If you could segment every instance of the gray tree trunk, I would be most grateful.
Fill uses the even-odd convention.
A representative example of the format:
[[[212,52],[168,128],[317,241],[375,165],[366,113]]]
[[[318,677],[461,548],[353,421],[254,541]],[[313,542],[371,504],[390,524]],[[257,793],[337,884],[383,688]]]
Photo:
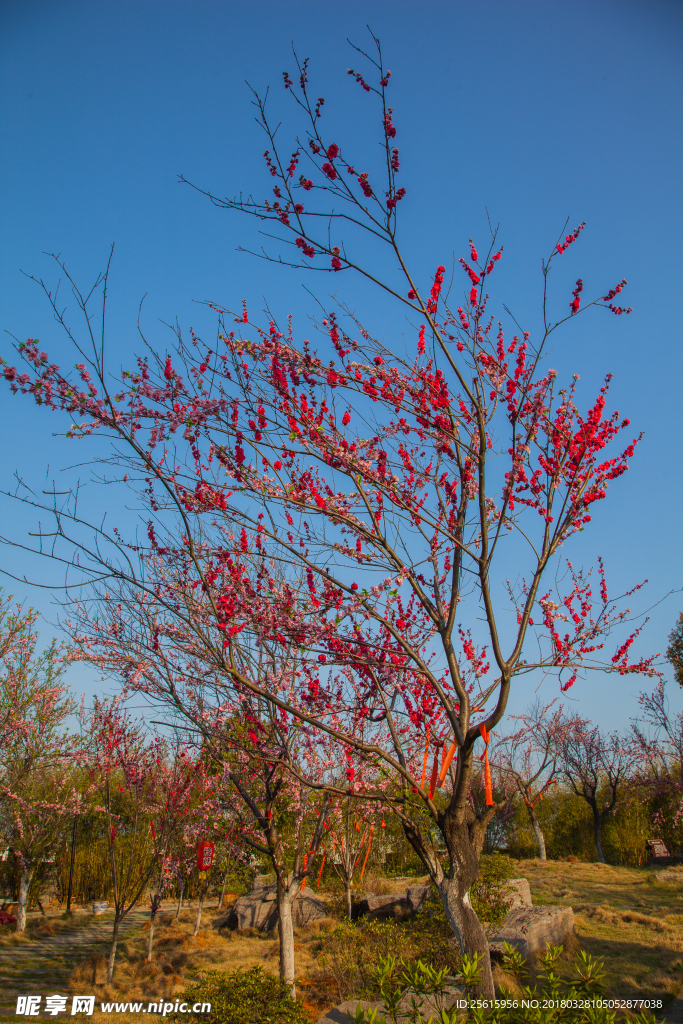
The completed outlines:
[[[293,882],[286,888],[278,882],[277,895],[280,963],[279,968],[279,977],[289,988],[292,998],[296,998],[295,975],[295,963],[293,913],[293,904],[299,889],[299,884]]]
[[[352,920],[352,895],[351,884],[349,880],[345,880],[345,897],[346,915],[349,921]]]
[[[26,927],[26,914],[28,894],[34,870],[32,866],[23,866],[20,880],[18,894],[17,922],[16,929],[17,932],[24,932]]]
[[[537,844],[538,848],[538,856],[541,861],[546,861],[547,859],[545,840],[538,817],[532,807],[528,807],[528,811],[530,820]]]
[[[471,904],[469,890],[462,891],[461,884],[457,878],[444,878],[438,887],[446,917],[458,944],[461,954],[471,956],[479,954],[479,966],[481,973],[481,980],[476,989],[476,995],[481,998],[488,999],[494,998],[495,992],[487,936]]]
[[[150,925],[148,941],[147,962],[151,964],[153,957],[153,940],[155,924],[155,919],[156,915],[153,913],[150,919]]]
[[[201,894],[199,902],[195,924],[193,932],[193,937],[196,937],[200,928],[202,913],[205,892],[205,888]]]

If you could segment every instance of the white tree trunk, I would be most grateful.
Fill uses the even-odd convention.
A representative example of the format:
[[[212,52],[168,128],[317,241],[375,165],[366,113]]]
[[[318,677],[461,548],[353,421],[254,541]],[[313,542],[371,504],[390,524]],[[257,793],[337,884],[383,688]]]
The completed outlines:
[[[193,932],[193,937],[196,937],[200,928],[202,913],[204,898],[205,891],[202,891],[199,902],[195,924]]]
[[[345,897],[346,915],[349,921],[353,920],[352,919],[352,895],[351,884],[349,880],[345,880]]]
[[[34,870],[32,866],[23,866],[19,885],[16,932],[21,932],[25,931],[26,925],[26,913],[28,894]]]
[[[112,941],[109,954],[107,961],[107,984],[112,984],[114,969],[114,965],[116,956],[118,936],[120,921],[117,909],[115,916],[113,928]]]
[[[280,955],[279,974],[280,978],[289,988],[292,998],[296,998],[295,977],[295,962],[293,916],[293,906],[299,886],[291,886],[286,890],[281,891],[278,884],[278,899],[279,951]]]

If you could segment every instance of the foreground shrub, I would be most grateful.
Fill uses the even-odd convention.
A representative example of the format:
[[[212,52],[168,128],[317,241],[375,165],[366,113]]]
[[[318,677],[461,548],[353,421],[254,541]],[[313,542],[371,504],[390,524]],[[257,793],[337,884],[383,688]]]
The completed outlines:
[[[246,971],[238,970],[232,973],[213,971],[208,972],[186,989],[183,995],[184,1001],[191,1005],[205,1003],[211,1004],[211,1012],[195,1014],[186,1013],[169,1016],[169,1020],[184,1024],[194,1021],[215,1024],[310,1024],[309,1018],[302,1006],[291,998],[287,986],[274,976],[267,973],[259,966]]]
[[[632,1011],[620,1012],[613,1008],[614,1001],[603,997],[603,963],[581,950],[574,961],[574,977],[566,982],[555,973],[555,966],[563,950],[562,946],[549,946],[538,958],[540,969],[533,985],[528,980],[527,963],[513,947],[505,943],[504,969],[515,976],[523,990],[519,996],[501,986],[498,999],[480,1001],[475,994],[481,979],[480,956],[463,957],[458,975],[449,979],[447,971],[419,961],[408,965],[391,956],[381,958],[374,978],[385,1011],[357,1009],[353,1019],[356,1024],[437,1024],[465,1024],[468,1020],[480,1024],[614,1024],[618,1021],[633,1024],[654,1024],[655,1016],[643,1008],[637,1015]],[[452,1000],[452,984],[454,980],[461,990],[455,1006],[448,1005]],[[448,988],[451,988],[451,998],[447,1000]]]

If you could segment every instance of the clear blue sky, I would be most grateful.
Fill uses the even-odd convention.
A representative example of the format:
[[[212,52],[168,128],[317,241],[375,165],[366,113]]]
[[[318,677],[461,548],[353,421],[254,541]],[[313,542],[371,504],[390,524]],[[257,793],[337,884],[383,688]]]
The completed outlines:
[[[43,299],[19,270],[56,279],[43,251],[60,251],[78,281],[94,279],[113,241],[117,244],[111,286],[110,353],[124,364],[136,346],[136,308],[146,292],[144,326],[159,345],[168,343],[160,319],[210,331],[208,314],[192,300],[214,299],[235,306],[243,297],[304,318],[308,306],[301,278],[235,252],[238,244],[258,245],[252,224],[221,212],[176,180],[179,173],[219,193],[267,189],[260,156],[265,145],[253,120],[245,78],[257,88],[273,85],[274,110],[282,106],[281,71],[292,68],[291,43],[311,59],[311,79],[327,97],[326,116],[339,126],[339,140],[366,134],[370,108],[344,72],[357,63],[345,40],[366,42],[366,22],[383,39],[402,158],[407,244],[417,265],[428,268],[466,252],[467,239],[484,237],[487,210],[500,227],[508,258],[497,296],[525,317],[537,317],[540,257],[549,251],[566,217],[589,225],[554,282],[563,303],[578,275],[595,294],[626,276],[630,317],[595,316],[573,331],[552,357],[561,373],[580,372],[585,398],[592,398],[605,372],[615,372],[612,403],[646,435],[629,474],[616,485],[573,558],[586,565],[602,553],[615,591],[646,577],[651,580],[641,608],[683,585],[681,530],[681,333],[680,329],[683,6],[669,0],[490,0],[486,5],[439,0],[423,3],[344,0],[340,5],[262,0],[257,3],[41,0],[5,0],[0,7],[1,224],[0,325],[20,338],[36,336],[57,356],[65,350]],[[1,392],[2,486],[9,486],[15,468],[37,485],[86,454],[51,434],[66,428],[56,418]],[[608,727],[625,726],[636,710],[637,678],[594,678],[579,697],[579,709]],[[683,599],[678,593],[655,608],[641,651],[662,651]],[[49,592],[14,585],[12,589],[54,619]],[[21,536],[28,524],[2,503],[3,532]],[[1,551],[4,566],[19,574],[27,564],[15,552]],[[73,682],[90,694],[97,684],[81,669]],[[374,302],[371,315],[381,327],[384,313]],[[368,292],[356,291],[361,306]]]

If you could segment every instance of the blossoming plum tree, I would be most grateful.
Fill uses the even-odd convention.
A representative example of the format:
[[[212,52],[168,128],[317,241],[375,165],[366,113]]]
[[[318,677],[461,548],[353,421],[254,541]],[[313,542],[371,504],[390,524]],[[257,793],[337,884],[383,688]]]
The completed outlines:
[[[33,339],[18,348],[27,370],[4,366],[9,387],[70,416],[69,437],[82,438],[104,428],[117,439],[108,463],[118,465],[146,508],[148,549],[100,527],[99,547],[84,544],[82,522],[71,499],[54,499],[55,556],[74,562],[65,544],[80,544],[81,582],[115,579],[161,605],[166,633],[187,630],[226,690],[238,690],[333,738],[347,758],[347,790],[367,800],[355,781],[355,761],[371,762],[380,780],[369,794],[389,801],[441,895],[448,920],[462,951],[483,956],[482,994],[493,994],[487,942],[469,897],[487,820],[475,813],[468,797],[477,741],[485,743],[505,716],[511,690],[537,669],[554,675],[565,692],[586,670],[654,674],[651,659],[629,659],[636,629],[609,656],[605,638],[628,614],[607,596],[605,580],[569,563],[565,578],[554,572],[562,545],[575,546],[611,484],[626,471],[639,438],[631,436],[614,449],[630,421],[606,410],[609,377],[585,413],[578,407],[577,376],[564,388],[544,362],[548,339],[596,305],[616,315],[630,312],[614,303],[625,281],[583,305],[584,281],[579,278],[563,313],[554,316],[548,276],[556,260],[572,259],[583,225],[556,243],[542,267],[541,320],[537,335],[496,318],[489,289],[503,252],[494,233],[482,252],[472,241],[460,264],[465,293],[451,302],[444,291],[445,267],[436,257],[431,273],[413,265],[399,244],[398,215],[408,193],[396,183],[400,168],[396,123],[387,99],[390,80],[378,45],[368,74],[348,73],[378,105],[382,160],[374,164],[322,128],[323,99],[310,99],[307,62],[283,82],[305,121],[306,138],[284,156],[261,99],[255,101],[270,145],[264,155],[272,197],[211,201],[265,221],[292,255],[271,257],[279,263],[362,276],[409,318],[406,340],[379,341],[350,309],[331,300],[316,325],[321,347],[297,338],[294,324],[214,305],[220,325],[217,343],[178,331],[173,353],[145,353],[113,389],[101,339],[88,332],[76,374],[61,370]],[[240,650],[252,643],[295,654],[301,662],[289,692],[271,691],[269,677],[243,671]],[[198,622],[134,560],[143,555],[160,561],[187,590],[198,589],[211,613]],[[386,277],[375,253],[383,243],[392,258]],[[447,850],[446,863],[438,856],[431,829],[437,829]],[[86,297],[69,277],[91,333]],[[433,800],[435,789],[445,785],[449,799],[442,809]],[[54,292],[44,286],[58,318],[66,325]],[[505,580],[511,561],[518,567],[515,581]],[[244,568],[247,558],[260,567],[255,575]],[[486,786],[488,816],[494,799]]]

